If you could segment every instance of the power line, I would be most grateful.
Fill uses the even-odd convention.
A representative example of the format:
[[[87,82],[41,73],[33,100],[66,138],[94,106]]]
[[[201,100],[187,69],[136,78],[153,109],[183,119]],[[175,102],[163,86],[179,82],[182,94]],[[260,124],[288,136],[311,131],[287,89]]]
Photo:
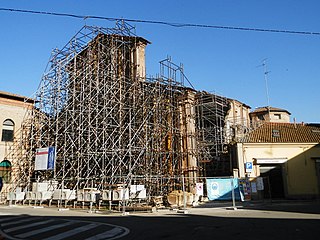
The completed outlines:
[[[69,17],[81,19],[95,19],[113,21],[122,21],[138,23],[157,24],[162,25],[166,25],[174,27],[185,27],[204,28],[221,29],[230,30],[251,31],[260,32],[283,33],[289,34],[312,35],[320,35],[320,32],[300,31],[289,30],[273,29],[254,28],[244,27],[225,26],[219,25],[196,24],[188,23],[175,23],[162,21],[146,20],[137,19],[117,18],[89,15],[79,15],[66,13],[62,13],[42,11],[27,10],[7,8],[0,8],[0,11],[5,11],[25,13],[56,16],[65,17]]]

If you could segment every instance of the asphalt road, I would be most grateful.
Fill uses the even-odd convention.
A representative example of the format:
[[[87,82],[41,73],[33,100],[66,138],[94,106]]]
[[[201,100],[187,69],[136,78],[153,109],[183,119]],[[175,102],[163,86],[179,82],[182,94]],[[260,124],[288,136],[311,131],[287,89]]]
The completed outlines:
[[[188,214],[180,213],[174,210],[165,209],[150,213],[136,212],[130,212],[127,216],[121,213],[99,212],[90,212],[82,210],[74,210],[58,211],[56,207],[46,208],[36,208],[28,206],[0,206],[0,226],[2,234],[6,239],[78,239],[151,239],[231,239],[288,239],[292,240],[299,239],[320,239],[320,201],[305,201],[301,202],[289,201],[281,201],[270,203],[242,203],[237,206],[237,210],[226,210],[231,204],[213,202],[202,205],[196,208],[188,209]]]

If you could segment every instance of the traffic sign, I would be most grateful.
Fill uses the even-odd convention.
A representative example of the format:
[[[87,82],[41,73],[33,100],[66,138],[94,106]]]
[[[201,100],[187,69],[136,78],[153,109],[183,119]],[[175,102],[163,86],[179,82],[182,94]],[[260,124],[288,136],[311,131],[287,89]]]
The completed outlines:
[[[246,162],[245,165],[246,172],[249,173],[253,171],[253,163],[251,162]]]

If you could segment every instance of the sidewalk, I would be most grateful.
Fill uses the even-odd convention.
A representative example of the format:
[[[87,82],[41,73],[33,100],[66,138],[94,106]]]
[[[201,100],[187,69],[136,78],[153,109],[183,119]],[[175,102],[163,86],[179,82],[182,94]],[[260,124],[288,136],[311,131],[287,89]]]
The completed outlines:
[[[309,213],[320,214],[320,200],[292,200],[280,199],[278,200],[259,200],[239,202],[239,201],[235,202],[235,207],[238,209],[247,209],[264,210],[281,211],[292,212]],[[224,208],[224,209],[233,207],[232,201],[211,201],[201,204],[194,208]]]
[[[320,218],[320,200],[304,200],[306,201],[298,200],[274,200],[272,201],[255,201],[235,202],[235,209],[233,209],[233,205],[232,201],[209,201],[188,209],[187,214],[200,214],[205,212],[214,214],[215,210],[220,210],[222,213],[229,209],[233,210],[245,210],[268,211],[314,214],[318,214]],[[126,215],[121,212],[93,209],[91,212],[89,209],[73,208],[66,209],[62,208],[58,208],[55,206],[50,207],[46,206],[42,207],[25,205],[14,205],[10,206],[6,205],[0,205],[0,214],[2,215],[7,213],[12,214],[28,214],[32,215],[36,214],[45,215],[68,216],[86,216],[90,215],[92,216],[96,215],[101,216],[101,215],[108,216],[117,216]],[[163,209],[159,209],[156,211],[130,211],[127,215],[147,215],[151,216],[160,214],[168,215],[177,213],[178,211],[167,208]]]

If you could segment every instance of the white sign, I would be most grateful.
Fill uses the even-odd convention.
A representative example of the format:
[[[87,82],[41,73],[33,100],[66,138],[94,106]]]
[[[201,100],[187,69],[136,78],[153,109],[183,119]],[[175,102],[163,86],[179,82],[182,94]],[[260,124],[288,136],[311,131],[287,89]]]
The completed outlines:
[[[145,186],[143,185],[131,185],[130,188],[130,192],[132,193],[136,193],[141,191],[145,189]]]
[[[260,158],[261,159],[257,158],[256,159],[257,164],[281,164],[287,162],[287,158],[264,158],[266,159]]]
[[[203,196],[204,194],[203,187],[203,183],[196,183],[196,194],[199,196]]]
[[[53,147],[48,147],[44,148],[40,148],[36,149],[35,166],[35,170],[52,170],[54,169],[55,155],[55,148]]]

